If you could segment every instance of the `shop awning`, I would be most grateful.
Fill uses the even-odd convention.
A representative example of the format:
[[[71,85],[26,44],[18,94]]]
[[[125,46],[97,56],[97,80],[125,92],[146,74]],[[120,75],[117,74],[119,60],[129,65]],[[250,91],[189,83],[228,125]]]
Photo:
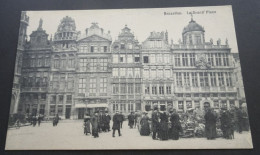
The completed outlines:
[[[75,108],[86,108],[86,104],[80,103],[82,104],[75,104]]]
[[[93,108],[104,107],[108,107],[108,104],[104,103],[100,104],[102,103],[98,104],[87,104],[87,108]]]

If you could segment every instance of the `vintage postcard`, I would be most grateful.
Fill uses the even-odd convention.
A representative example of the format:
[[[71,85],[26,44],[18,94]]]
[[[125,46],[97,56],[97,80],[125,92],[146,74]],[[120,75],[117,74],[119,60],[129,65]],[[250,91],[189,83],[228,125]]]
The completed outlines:
[[[16,61],[10,108],[10,113],[6,144],[6,150],[79,150],[156,149],[247,149],[253,148],[244,89],[242,77],[232,10],[232,6],[211,6],[209,7],[194,7],[138,9],[40,11],[22,11],[21,16]]]

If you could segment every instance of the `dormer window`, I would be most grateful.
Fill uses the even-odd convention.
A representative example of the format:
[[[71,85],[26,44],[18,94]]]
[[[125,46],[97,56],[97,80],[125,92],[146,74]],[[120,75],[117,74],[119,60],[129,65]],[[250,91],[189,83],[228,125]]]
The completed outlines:
[[[125,44],[121,44],[121,49],[125,49]]]

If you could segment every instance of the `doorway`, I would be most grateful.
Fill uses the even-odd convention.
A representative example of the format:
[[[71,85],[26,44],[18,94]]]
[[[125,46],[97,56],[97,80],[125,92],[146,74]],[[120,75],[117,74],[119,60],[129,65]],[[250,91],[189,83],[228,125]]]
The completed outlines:
[[[66,105],[65,116],[66,119],[70,119],[71,111],[71,105]],[[83,115],[83,117],[84,117],[84,116]]]
[[[78,119],[84,119],[85,108],[79,108],[78,111]]]

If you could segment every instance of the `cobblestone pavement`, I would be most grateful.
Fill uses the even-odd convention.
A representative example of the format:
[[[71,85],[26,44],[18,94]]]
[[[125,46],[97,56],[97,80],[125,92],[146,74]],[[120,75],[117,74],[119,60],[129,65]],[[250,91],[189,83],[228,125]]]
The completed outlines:
[[[205,138],[189,138],[181,139],[177,141],[171,140],[166,141],[154,140],[149,136],[140,136],[140,135],[137,129],[129,129],[126,122],[124,122],[122,132],[122,136],[119,138],[117,132],[115,138],[112,137],[112,132],[104,133],[100,133],[98,138],[94,138],[90,135],[86,136],[83,132],[83,121],[67,121],[65,122],[61,121],[56,127],[52,127],[52,123],[42,123],[40,127],[37,126],[35,127],[30,126],[22,127],[19,129],[9,129],[7,133],[6,150],[58,150],[60,149],[73,150],[77,149],[82,150],[115,149],[180,149],[191,148],[196,149],[203,148],[201,149],[218,148],[226,149],[229,148],[252,148],[251,133],[249,132],[244,132],[241,134],[235,133],[235,139],[231,140],[227,140],[222,138],[219,138],[215,140],[208,140]]]

